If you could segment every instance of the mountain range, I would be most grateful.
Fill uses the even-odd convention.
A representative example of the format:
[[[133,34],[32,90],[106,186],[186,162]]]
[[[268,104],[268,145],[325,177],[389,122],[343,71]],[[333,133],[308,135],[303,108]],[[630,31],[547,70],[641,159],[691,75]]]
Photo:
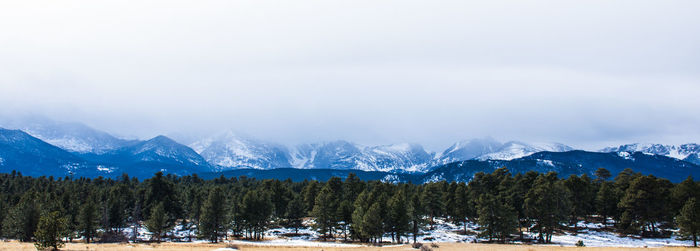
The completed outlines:
[[[229,131],[208,137],[185,146],[165,136],[159,136],[146,140],[125,140],[78,123],[65,123],[37,119],[22,123],[0,122],[0,126],[13,129],[0,129],[0,172],[20,171],[26,175],[38,176],[45,175],[62,176],[69,175],[89,177],[115,177],[124,173],[141,178],[151,177],[157,171],[178,175],[215,173],[229,175],[248,172],[252,177],[289,176],[290,171],[321,174],[358,172],[369,173],[365,177],[380,177],[387,181],[400,181],[423,182],[434,180],[468,180],[476,171],[488,171],[505,166],[515,172],[538,171],[557,171],[562,175],[592,173],[599,167],[606,167],[614,173],[626,168],[675,180],[683,179],[689,175],[700,177],[700,146],[696,144],[672,145],[648,144],[632,144],[606,148],[596,152],[581,151],[565,145],[556,143],[531,144],[517,141],[501,143],[491,138],[477,139],[457,142],[441,152],[428,152],[420,144],[399,144],[376,146],[365,146],[342,140],[289,146],[258,140]]]

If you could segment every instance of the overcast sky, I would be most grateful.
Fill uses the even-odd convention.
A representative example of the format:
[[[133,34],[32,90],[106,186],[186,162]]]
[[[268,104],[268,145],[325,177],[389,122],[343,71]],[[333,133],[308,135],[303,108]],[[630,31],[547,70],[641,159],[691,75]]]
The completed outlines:
[[[10,1],[0,1],[0,104],[2,113],[34,113],[65,121],[79,121],[114,134],[145,138],[160,134],[205,134],[231,129],[262,139],[289,144],[324,140],[345,139],[368,145],[407,142],[422,143],[432,150],[440,150],[457,140],[489,136],[502,140],[513,139],[534,142],[560,142],[582,148],[594,149],[612,144],[635,142],[681,143],[700,141],[700,1],[606,1],[374,1],[265,1]]]

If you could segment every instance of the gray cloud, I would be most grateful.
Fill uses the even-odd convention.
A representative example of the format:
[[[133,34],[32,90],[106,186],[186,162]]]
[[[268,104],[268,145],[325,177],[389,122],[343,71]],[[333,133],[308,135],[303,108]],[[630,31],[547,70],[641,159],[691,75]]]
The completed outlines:
[[[291,143],[342,138],[366,144],[421,142],[436,150],[456,140],[490,135],[500,140],[559,141],[581,147],[596,148],[609,144],[635,141],[673,143],[700,141],[700,115],[694,111],[700,104],[700,33],[695,31],[700,27],[700,1],[588,1],[581,3],[554,1],[501,2],[493,1],[153,1],[45,2],[5,1],[0,4],[0,103],[6,113],[38,112],[60,120],[79,121],[121,135],[146,137],[161,133],[208,133],[231,128],[263,139]]]

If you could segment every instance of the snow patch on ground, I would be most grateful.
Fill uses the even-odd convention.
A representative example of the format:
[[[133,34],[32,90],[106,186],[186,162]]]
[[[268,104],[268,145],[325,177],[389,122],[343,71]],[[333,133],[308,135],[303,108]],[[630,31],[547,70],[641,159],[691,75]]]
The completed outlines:
[[[574,246],[580,239],[587,247],[654,247],[677,246],[692,246],[692,240],[677,240],[675,235],[670,238],[653,238],[621,237],[614,233],[601,231],[605,227],[600,223],[581,222],[576,223],[578,228],[587,228],[575,233],[555,234],[552,238],[552,245],[565,246]],[[265,233],[263,241],[229,240],[223,241],[226,243],[244,245],[270,247],[276,246],[299,247],[360,247],[366,245],[355,243],[343,243],[342,231],[335,230],[336,241],[321,241],[318,233],[310,227],[314,222],[306,219],[303,224],[308,227],[300,228],[296,232],[294,229],[281,227],[269,229]],[[432,230],[430,230],[430,225],[425,225],[417,237],[417,241],[423,243],[438,243],[443,242],[452,243],[480,241],[486,241],[486,239],[475,236],[479,231],[479,225],[471,223],[466,224],[467,235],[463,235],[465,227],[463,224],[455,224],[442,218],[435,218]],[[168,234],[176,237],[176,239],[166,239],[166,241],[188,241],[191,235],[193,243],[205,243],[209,241],[197,239],[195,229],[185,229],[180,225]],[[139,241],[148,241],[152,234],[143,227],[138,227]],[[412,242],[413,235],[409,233],[401,238],[402,243]],[[122,230],[125,236],[131,239],[133,227]],[[524,232],[525,236],[533,239],[537,237],[536,233]],[[391,241],[390,235],[386,234],[382,241]],[[218,249],[222,251],[231,249]]]
[[[576,234],[556,235],[552,236],[552,243],[568,246],[574,246],[580,239],[586,246],[597,247],[653,247],[676,246],[691,246],[693,241],[686,241],[678,240],[673,237],[669,238],[644,238],[620,237],[613,233],[607,232],[600,232],[593,230],[584,230],[580,233]]]
[[[232,240],[227,243],[236,244],[254,246],[283,246],[306,247],[362,247],[363,245],[356,244],[352,244],[329,242],[320,242],[307,240],[291,239],[275,239],[271,240],[259,241],[254,241]]]

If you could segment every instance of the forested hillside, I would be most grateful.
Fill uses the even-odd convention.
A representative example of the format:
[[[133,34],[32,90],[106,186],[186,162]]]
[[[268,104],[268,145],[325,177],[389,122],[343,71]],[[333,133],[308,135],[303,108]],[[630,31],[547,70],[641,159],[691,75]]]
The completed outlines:
[[[613,179],[609,171],[600,168],[594,177],[583,175],[559,179],[556,173],[529,172],[513,175],[505,167],[490,173],[477,173],[469,183],[434,182],[423,184],[395,184],[376,181],[364,182],[351,173],[345,180],[335,177],[325,182],[305,181],[256,180],[244,177],[205,180],[197,176],[180,176],[157,174],[143,182],[125,175],[116,180],[108,179],[27,177],[15,172],[0,175],[0,201],[1,233],[3,237],[25,241],[43,241],[54,238],[80,238],[87,242],[107,242],[136,240],[138,234],[126,235],[124,229],[144,227],[150,232],[152,241],[205,239],[216,242],[225,238],[262,239],[267,228],[281,226],[298,229],[303,221],[311,219],[322,240],[341,240],[361,242],[378,242],[388,235],[393,243],[414,240],[420,229],[433,228],[436,217],[465,226],[465,233],[467,223],[479,224],[478,233],[482,241],[498,242],[525,241],[549,243],[554,233],[572,228],[581,220],[602,222],[607,230],[629,235],[647,237],[669,237],[672,229],[680,228],[681,235],[691,237],[698,234],[700,185],[690,178],[678,184],[652,176],[645,176],[626,168]],[[172,235],[172,229],[190,229],[193,235],[183,238]],[[48,233],[37,226],[54,226],[54,234]]]

